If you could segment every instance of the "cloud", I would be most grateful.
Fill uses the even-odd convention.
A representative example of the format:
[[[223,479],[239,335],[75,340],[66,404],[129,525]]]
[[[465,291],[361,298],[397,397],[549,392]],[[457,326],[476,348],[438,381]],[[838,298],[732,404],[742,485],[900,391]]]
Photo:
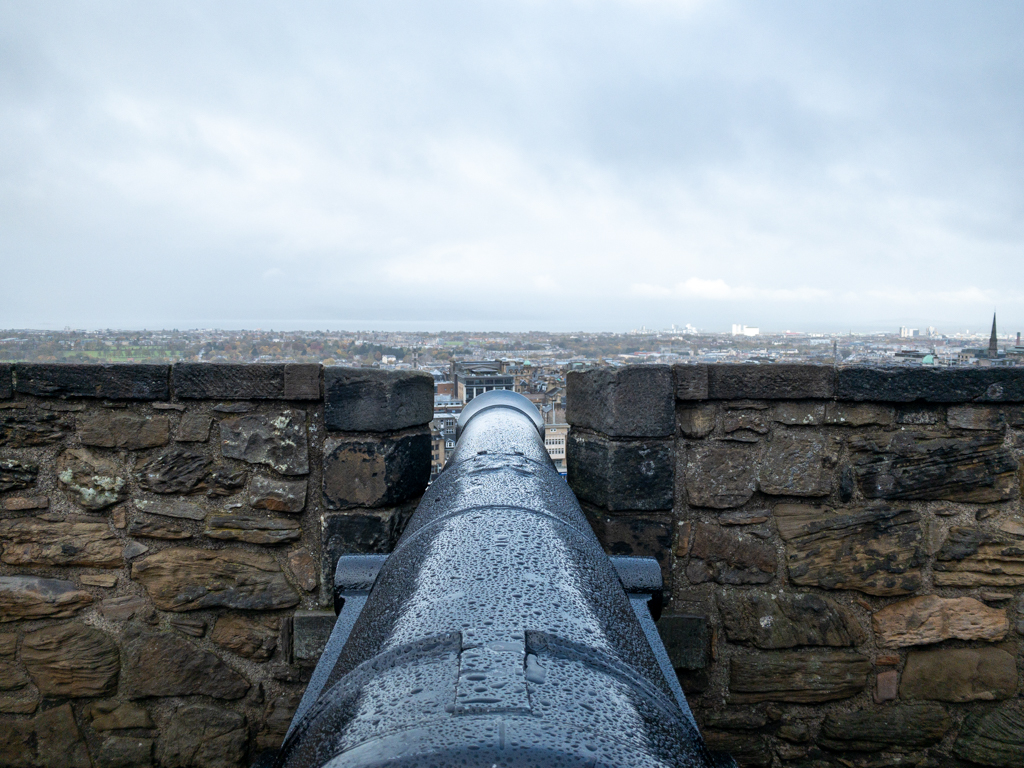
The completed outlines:
[[[1012,33],[1024,18],[1019,4],[990,3],[968,10],[918,3],[853,6],[652,0],[455,2],[440,9],[400,0],[342,4],[192,3],[71,7],[56,15],[36,4],[0,7],[0,253],[9,290],[0,304],[0,326],[24,326],[51,316],[56,326],[267,325],[259,314],[273,306],[277,326],[370,320],[448,326],[622,329],[683,323],[723,330],[740,315],[763,327],[865,328],[969,323],[996,303],[1009,326],[1024,322],[1024,302],[1012,279],[1024,248],[1024,154],[1018,132],[1024,116],[1024,54]]]

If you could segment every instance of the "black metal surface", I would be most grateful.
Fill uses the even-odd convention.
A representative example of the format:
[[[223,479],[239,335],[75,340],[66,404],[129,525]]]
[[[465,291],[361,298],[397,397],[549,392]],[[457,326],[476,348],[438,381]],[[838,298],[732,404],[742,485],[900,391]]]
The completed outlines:
[[[528,400],[488,393],[473,400],[477,407],[460,420],[460,440],[445,469],[429,489],[392,554],[383,565],[344,648],[320,661],[332,665],[320,697],[293,726],[277,761],[290,768],[361,766],[712,766],[712,762],[694,723],[680,707],[611,562],[605,555],[572,494],[550,462]],[[643,566],[633,575],[641,587],[655,585]]]

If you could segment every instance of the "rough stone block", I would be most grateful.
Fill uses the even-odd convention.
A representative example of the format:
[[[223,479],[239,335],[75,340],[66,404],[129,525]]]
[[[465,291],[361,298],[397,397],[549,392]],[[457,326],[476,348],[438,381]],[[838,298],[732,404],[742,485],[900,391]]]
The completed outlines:
[[[131,728],[155,728],[154,724],[147,710],[141,706],[130,702],[120,703],[116,701],[102,701],[89,703],[83,710],[83,716],[91,721],[92,728],[97,731],[121,730]]]
[[[944,403],[996,402],[1024,402],[1024,369],[995,367],[975,368],[930,368],[849,366],[838,368],[836,394],[838,400],[893,402],[911,402],[918,401]]]
[[[429,482],[430,468],[431,437],[427,428],[419,428],[404,434],[373,439],[348,437],[330,438],[325,441],[323,464],[323,492],[325,506],[329,509],[342,509],[358,507],[384,507],[398,504],[421,495]]]
[[[205,536],[213,539],[229,541],[239,541],[251,544],[274,545],[297,541],[301,538],[301,527],[299,522],[292,518],[269,517],[246,514],[229,514],[225,515],[211,515],[206,518]]]
[[[678,364],[673,366],[673,374],[675,385],[675,395],[678,400],[687,401],[708,399],[708,365],[702,364]]]
[[[1018,673],[1014,657],[1002,649],[991,647],[976,648],[943,648],[909,651],[901,682],[900,698],[961,702],[980,700],[987,701],[1010,698],[1016,693]]]
[[[39,467],[36,462],[10,458],[0,459],[0,492],[29,488],[35,484],[39,473]]]
[[[135,474],[141,488],[157,493],[190,493],[197,490],[200,482],[207,473],[211,460],[205,455],[181,448],[176,447],[164,451],[138,464]]]
[[[325,584],[332,584],[338,557],[344,554],[384,554],[390,552],[398,538],[405,517],[397,510],[380,510],[358,509],[342,513],[324,514],[321,536],[321,564],[322,568],[321,577]]]
[[[110,528],[106,521],[98,522],[83,522],[75,521],[53,522],[36,518],[0,520],[0,542],[3,546],[2,562],[11,565],[51,565],[60,566],[77,565],[104,568],[119,568],[125,563],[122,554],[122,542]]]
[[[224,399],[247,400],[254,399],[319,400],[319,364],[271,363],[242,364],[198,363],[177,363],[172,366],[171,379],[176,397],[183,399]]]
[[[304,591],[311,592],[316,588],[319,582],[319,576],[316,562],[306,547],[301,547],[289,552],[287,563],[295,581]]]
[[[655,557],[662,566],[663,573],[667,576],[672,539],[672,524],[668,517],[636,515],[607,515],[584,506],[585,512],[598,539],[607,553],[611,555],[638,556],[646,556]]]
[[[83,448],[69,450],[62,453],[57,462],[57,477],[60,485],[72,499],[86,509],[100,510],[126,499],[128,492],[128,476],[112,461]]]
[[[83,445],[130,450],[137,450],[161,446],[169,442],[169,423],[166,415],[144,416],[127,411],[99,410],[91,413],[85,413],[77,418],[77,431]]]
[[[1003,435],[992,432],[980,432],[961,437],[951,437],[935,432],[903,430],[896,432],[852,436],[849,441],[853,470],[862,493],[869,498],[900,499],[937,499],[984,503],[1014,499],[1020,496],[1019,463],[1013,452],[1003,446]]]
[[[125,671],[127,679],[122,685],[122,692],[132,699],[155,697],[202,695],[220,699],[240,699],[250,688],[248,681],[224,662],[221,658],[172,633],[162,632],[135,632],[125,647]]]
[[[825,423],[829,425],[836,425],[856,427],[870,425],[888,426],[893,423],[895,416],[895,411],[894,407],[871,404],[863,404],[840,402],[831,402],[826,404],[825,415]]]
[[[208,442],[210,430],[212,423],[212,418],[204,414],[186,414],[182,416],[175,438],[176,441],[183,442]]]
[[[433,379],[428,373],[409,371],[391,371],[368,368],[351,368],[339,366],[329,366],[324,369],[325,408],[325,425],[328,430],[337,431],[377,432],[400,430],[429,423],[433,414]]]
[[[757,471],[757,452],[755,446],[724,441],[713,441],[693,446],[688,450],[685,473],[685,489],[689,503],[694,506],[723,509],[741,506],[749,500],[754,493]]]
[[[112,639],[106,633],[77,622],[52,625],[25,635],[22,645],[21,658],[39,691],[45,696],[81,697],[106,695],[116,690],[120,667],[118,650]]]
[[[763,584],[774,580],[777,568],[777,557],[774,548],[759,538],[741,533],[712,524],[698,523],[690,550],[691,560],[686,569],[687,578],[694,584],[713,580],[721,584]]]
[[[700,439],[706,437],[714,430],[715,425],[716,405],[708,403],[694,404],[682,404],[677,407],[676,416],[679,433],[686,437]]]
[[[142,584],[158,609],[177,612],[218,607],[254,610],[275,610],[295,606],[299,601],[299,596],[289,584],[276,560],[268,554],[232,549],[211,550],[187,548],[172,548],[162,550],[132,565],[132,578]]]
[[[333,611],[296,611],[293,618],[293,643],[292,650],[294,661],[302,665],[314,666],[319,659],[329,639],[337,618]]]
[[[895,670],[885,670],[877,673],[876,678],[876,686],[873,696],[873,700],[877,704],[898,699],[899,672]]]
[[[103,364],[15,363],[14,368],[15,391],[38,396],[68,396],[141,400],[166,400],[169,396],[169,366],[150,364]]]
[[[0,363],[0,399],[7,399],[13,396],[13,366],[8,363]]]
[[[768,443],[765,459],[759,473],[759,489],[766,494],[773,495],[818,497],[830,495],[832,487],[832,469],[837,463],[838,445],[836,440],[823,434],[786,433],[777,430]]]
[[[573,426],[591,430],[613,437],[666,437],[672,435],[675,427],[673,381],[672,368],[661,365],[635,365],[617,369],[598,368],[585,371],[569,372],[566,379],[567,395],[566,420]]]
[[[969,406],[955,406],[949,408],[947,412],[947,425],[954,429],[1004,431],[1006,426],[1006,420],[1004,414],[996,408],[992,408]]]
[[[657,620],[657,627],[673,667],[678,670],[696,671],[705,669],[711,661],[711,640],[712,632],[706,616],[664,614]]]
[[[65,414],[31,410],[27,411],[0,412],[0,444],[13,448],[21,448],[47,445],[61,441],[71,431],[71,418]]]
[[[793,403],[780,403],[774,406],[771,419],[778,423],[789,425],[816,426],[824,423],[826,409],[826,405],[822,403],[806,402],[797,402]]]
[[[1010,626],[1006,611],[990,608],[983,603],[971,597],[945,598],[933,595],[912,598],[888,605],[872,615],[872,621],[877,643],[880,647],[889,648],[932,644],[951,639],[996,641],[1004,638]]]
[[[259,463],[269,466],[281,474],[290,476],[307,474],[309,470],[308,461],[308,445],[306,425],[306,411],[299,409],[288,408],[272,414],[253,414],[220,421],[221,451],[225,457],[239,459],[254,464]]]
[[[178,707],[161,735],[157,748],[158,764],[166,768],[238,768],[245,757],[248,734],[247,722],[244,715],[221,708],[203,704]]]
[[[849,698],[865,690],[871,665],[866,657],[852,651],[776,651],[772,652],[732,657],[730,664],[729,703],[745,704],[770,701],[790,703],[814,703]]]
[[[280,480],[263,476],[255,476],[253,480],[249,494],[249,504],[253,507],[288,513],[299,513],[304,509],[306,502],[307,483],[306,479],[298,480]]]
[[[708,367],[708,398],[714,400],[761,399],[773,400],[826,399],[834,397],[834,369],[830,366],[807,364],[780,364],[763,365],[757,364],[715,364]]]
[[[228,650],[255,661],[266,661],[271,657],[277,646],[280,621],[277,617],[253,619],[239,614],[229,614],[219,616],[209,638],[218,645]]]
[[[908,510],[892,510],[885,508],[846,510],[834,514],[831,509],[807,505],[779,504],[774,511],[779,532],[786,544],[790,579],[796,584],[834,589],[854,589],[870,594],[888,596],[914,593],[922,584],[921,568],[926,560],[919,514]]]
[[[953,749],[955,754],[974,763],[1001,768],[1019,768],[1024,750],[1024,711],[1006,706],[997,709],[972,711],[966,717]]]
[[[40,712],[35,719],[35,733],[37,745],[37,761],[33,765],[45,766],[49,768],[90,768],[90,759],[86,743],[77,726],[71,705],[66,703],[60,706]]]
[[[988,586],[1018,586],[1024,584],[1024,543],[1021,539],[981,528],[953,527],[936,556],[933,577],[937,586],[960,586],[965,587]]]
[[[152,759],[154,740],[149,738],[112,736],[106,739],[101,745],[97,759],[97,768],[144,768],[152,765]]]
[[[611,511],[636,510],[643,511],[672,509],[674,486],[674,445],[672,440],[611,440],[600,435],[573,429],[567,437],[566,456],[569,483],[579,499]]]
[[[922,748],[938,743],[952,726],[952,719],[940,704],[910,704],[878,709],[861,710],[847,713],[830,713],[823,722],[818,742],[821,746],[838,751],[878,751],[889,748]]]
[[[63,618],[71,616],[92,602],[93,598],[90,593],[77,589],[72,582],[26,575],[0,576],[0,623],[14,621],[44,618]]]
[[[766,738],[760,734],[723,732],[711,730],[705,730],[701,732],[707,747],[713,754],[724,753],[735,760],[741,768],[767,768],[772,765],[772,752]],[[731,761],[723,760],[720,764],[717,760],[715,764],[731,765]]]
[[[749,642],[761,649],[782,649],[808,645],[841,647],[858,645],[866,640],[867,635],[851,610],[828,598],[812,594],[772,594],[760,592],[744,592],[735,594],[720,593],[718,603],[724,629],[730,642]]]

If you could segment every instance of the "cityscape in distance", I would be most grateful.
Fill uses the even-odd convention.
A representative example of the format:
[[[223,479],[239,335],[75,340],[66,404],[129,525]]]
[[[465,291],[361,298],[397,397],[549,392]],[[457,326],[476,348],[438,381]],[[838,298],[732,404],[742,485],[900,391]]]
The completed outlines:
[[[520,392],[535,404],[545,420],[545,445],[560,474],[566,474],[565,449],[567,433],[565,375],[568,370],[597,366],[662,363],[772,363],[792,362],[916,366],[1024,366],[1024,350],[1019,333],[998,334],[995,316],[987,333],[940,334],[935,329],[902,327],[892,333],[762,333],[758,328],[735,323],[729,333],[705,333],[689,325],[658,330],[641,328],[624,333],[303,331],[191,329],[187,330],[0,330],[0,362],[135,363],[211,362],[216,363],[296,362],[425,371],[434,378],[435,403],[432,424],[432,475],[443,469],[447,452],[455,447],[455,425],[463,406],[485,390],[504,389]]]

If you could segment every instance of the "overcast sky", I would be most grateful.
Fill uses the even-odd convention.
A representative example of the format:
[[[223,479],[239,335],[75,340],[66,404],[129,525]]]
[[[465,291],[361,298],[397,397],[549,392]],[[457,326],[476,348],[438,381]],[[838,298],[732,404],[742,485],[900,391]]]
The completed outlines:
[[[985,331],[997,307],[1003,332],[1024,328],[1024,2],[743,2],[684,0],[261,2],[0,2],[0,327],[615,330],[689,323],[712,332],[739,322],[769,330],[893,330],[902,324]]]

